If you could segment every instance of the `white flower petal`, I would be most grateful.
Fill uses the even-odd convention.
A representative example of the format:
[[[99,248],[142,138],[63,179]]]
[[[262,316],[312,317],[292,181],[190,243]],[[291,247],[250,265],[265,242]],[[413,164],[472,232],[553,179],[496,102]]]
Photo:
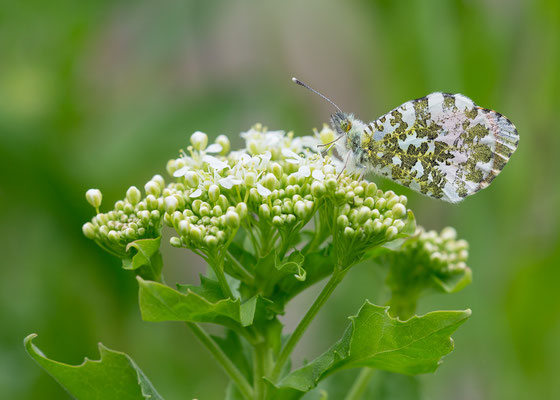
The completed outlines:
[[[287,163],[294,164],[299,164],[300,162],[300,160],[298,159],[287,159],[285,160]]]
[[[213,156],[207,155],[203,156],[203,161],[210,165],[211,167],[217,171],[220,171],[228,167],[228,165],[226,162],[222,161],[217,158]]]
[[[201,188],[197,189],[188,196],[191,198],[196,198],[201,196],[202,192]]]
[[[321,170],[315,169],[314,171],[313,169],[312,176],[313,178],[319,181],[323,181],[325,176],[323,172]]]
[[[308,177],[311,175],[311,171],[309,166],[305,165],[303,166],[301,166],[298,171],[298,174],[303,177]]]
[[[263,184],[257,183],[256,187],[259,194],[264,197],[268,197],[272,192],[267,188],[262,185]]]
[[[234,185],[238,185],[242,183],[242,180],[234,178],[230,176],[223,178],[218,180],[218,183],[223,187],[227,189],[231,189]]]
[[[185,166],[181,168],[180,168],[173,173],[173,176],[176,177],[181,177],[185,175],[190,169],[189,167]]]
[[[207,147],[205,151],[208,153],[220,153],[222,150],[223,149],[222,145],[218,144],[219,143],[214,143]]]
[[[287,158],[294,158],[299,160],[299,158],[300,158],[298,154],[287,148],[283,148],[282,151],[283,156]]]

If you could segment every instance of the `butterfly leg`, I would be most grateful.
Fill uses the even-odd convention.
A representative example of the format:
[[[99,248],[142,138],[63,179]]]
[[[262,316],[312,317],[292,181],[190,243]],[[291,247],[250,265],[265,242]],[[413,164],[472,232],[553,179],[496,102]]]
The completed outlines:
[[[343,167],[339,174],[338,173],[337,180],[340,179],[340,178],[342,174],[346,168],[350,157],[352,153],[353,152],[349,151],[347,156]]]

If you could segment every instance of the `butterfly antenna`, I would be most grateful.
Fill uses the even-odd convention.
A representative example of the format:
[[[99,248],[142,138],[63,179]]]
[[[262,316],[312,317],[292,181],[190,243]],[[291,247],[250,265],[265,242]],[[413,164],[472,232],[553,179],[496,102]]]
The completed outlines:
[[[309,86],[301,81],[294,77],[293,76],[292,81],[295,83],[309,90],[318,95],[330,103],[341,113],[343,113],[341,109],[332,101],[328,98],[319,92]]]

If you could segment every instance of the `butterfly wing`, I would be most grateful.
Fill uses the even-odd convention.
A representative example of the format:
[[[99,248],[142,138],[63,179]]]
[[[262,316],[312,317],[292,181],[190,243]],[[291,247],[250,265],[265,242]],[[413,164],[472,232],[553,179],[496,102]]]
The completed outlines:
[[[472,100],[460,94],[433,93],[425,97],[407,102],[381,117],[367,126],[362,143],[367,158],[366,163],[376,172],[412,189],[432,197],[455,203],[488,186],[503,168],[517,147],[519,138],[516,128],[507,118],[497,112],[476,106]]]

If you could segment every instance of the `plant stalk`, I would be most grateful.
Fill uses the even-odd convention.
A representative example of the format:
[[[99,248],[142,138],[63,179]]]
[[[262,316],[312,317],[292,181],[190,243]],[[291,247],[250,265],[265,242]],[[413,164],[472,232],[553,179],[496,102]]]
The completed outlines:
[[[239,370],[210,336],[198,324],[190,322],[186,322],[186,324],[200,341],[206,347],[228,375],[235,383],[243,396],[247,400],[254,400],[254,394],[253,389]]]
[[[363,395],[365,392],[375,372],[375,369],[364,367],[366,368],[362,368],[358,376],[354,382],[350,390],[346,396],[344,400],[361,400]]]
[[[296,345],[299,341],[309,325],[343,278],[347,270],[338,270],[337,268],[310,308],[299,323],[287,342],[280,352],[274,368],[271,375],[271,379],[274,383],[280,375],[283,367],[289,358]]]

